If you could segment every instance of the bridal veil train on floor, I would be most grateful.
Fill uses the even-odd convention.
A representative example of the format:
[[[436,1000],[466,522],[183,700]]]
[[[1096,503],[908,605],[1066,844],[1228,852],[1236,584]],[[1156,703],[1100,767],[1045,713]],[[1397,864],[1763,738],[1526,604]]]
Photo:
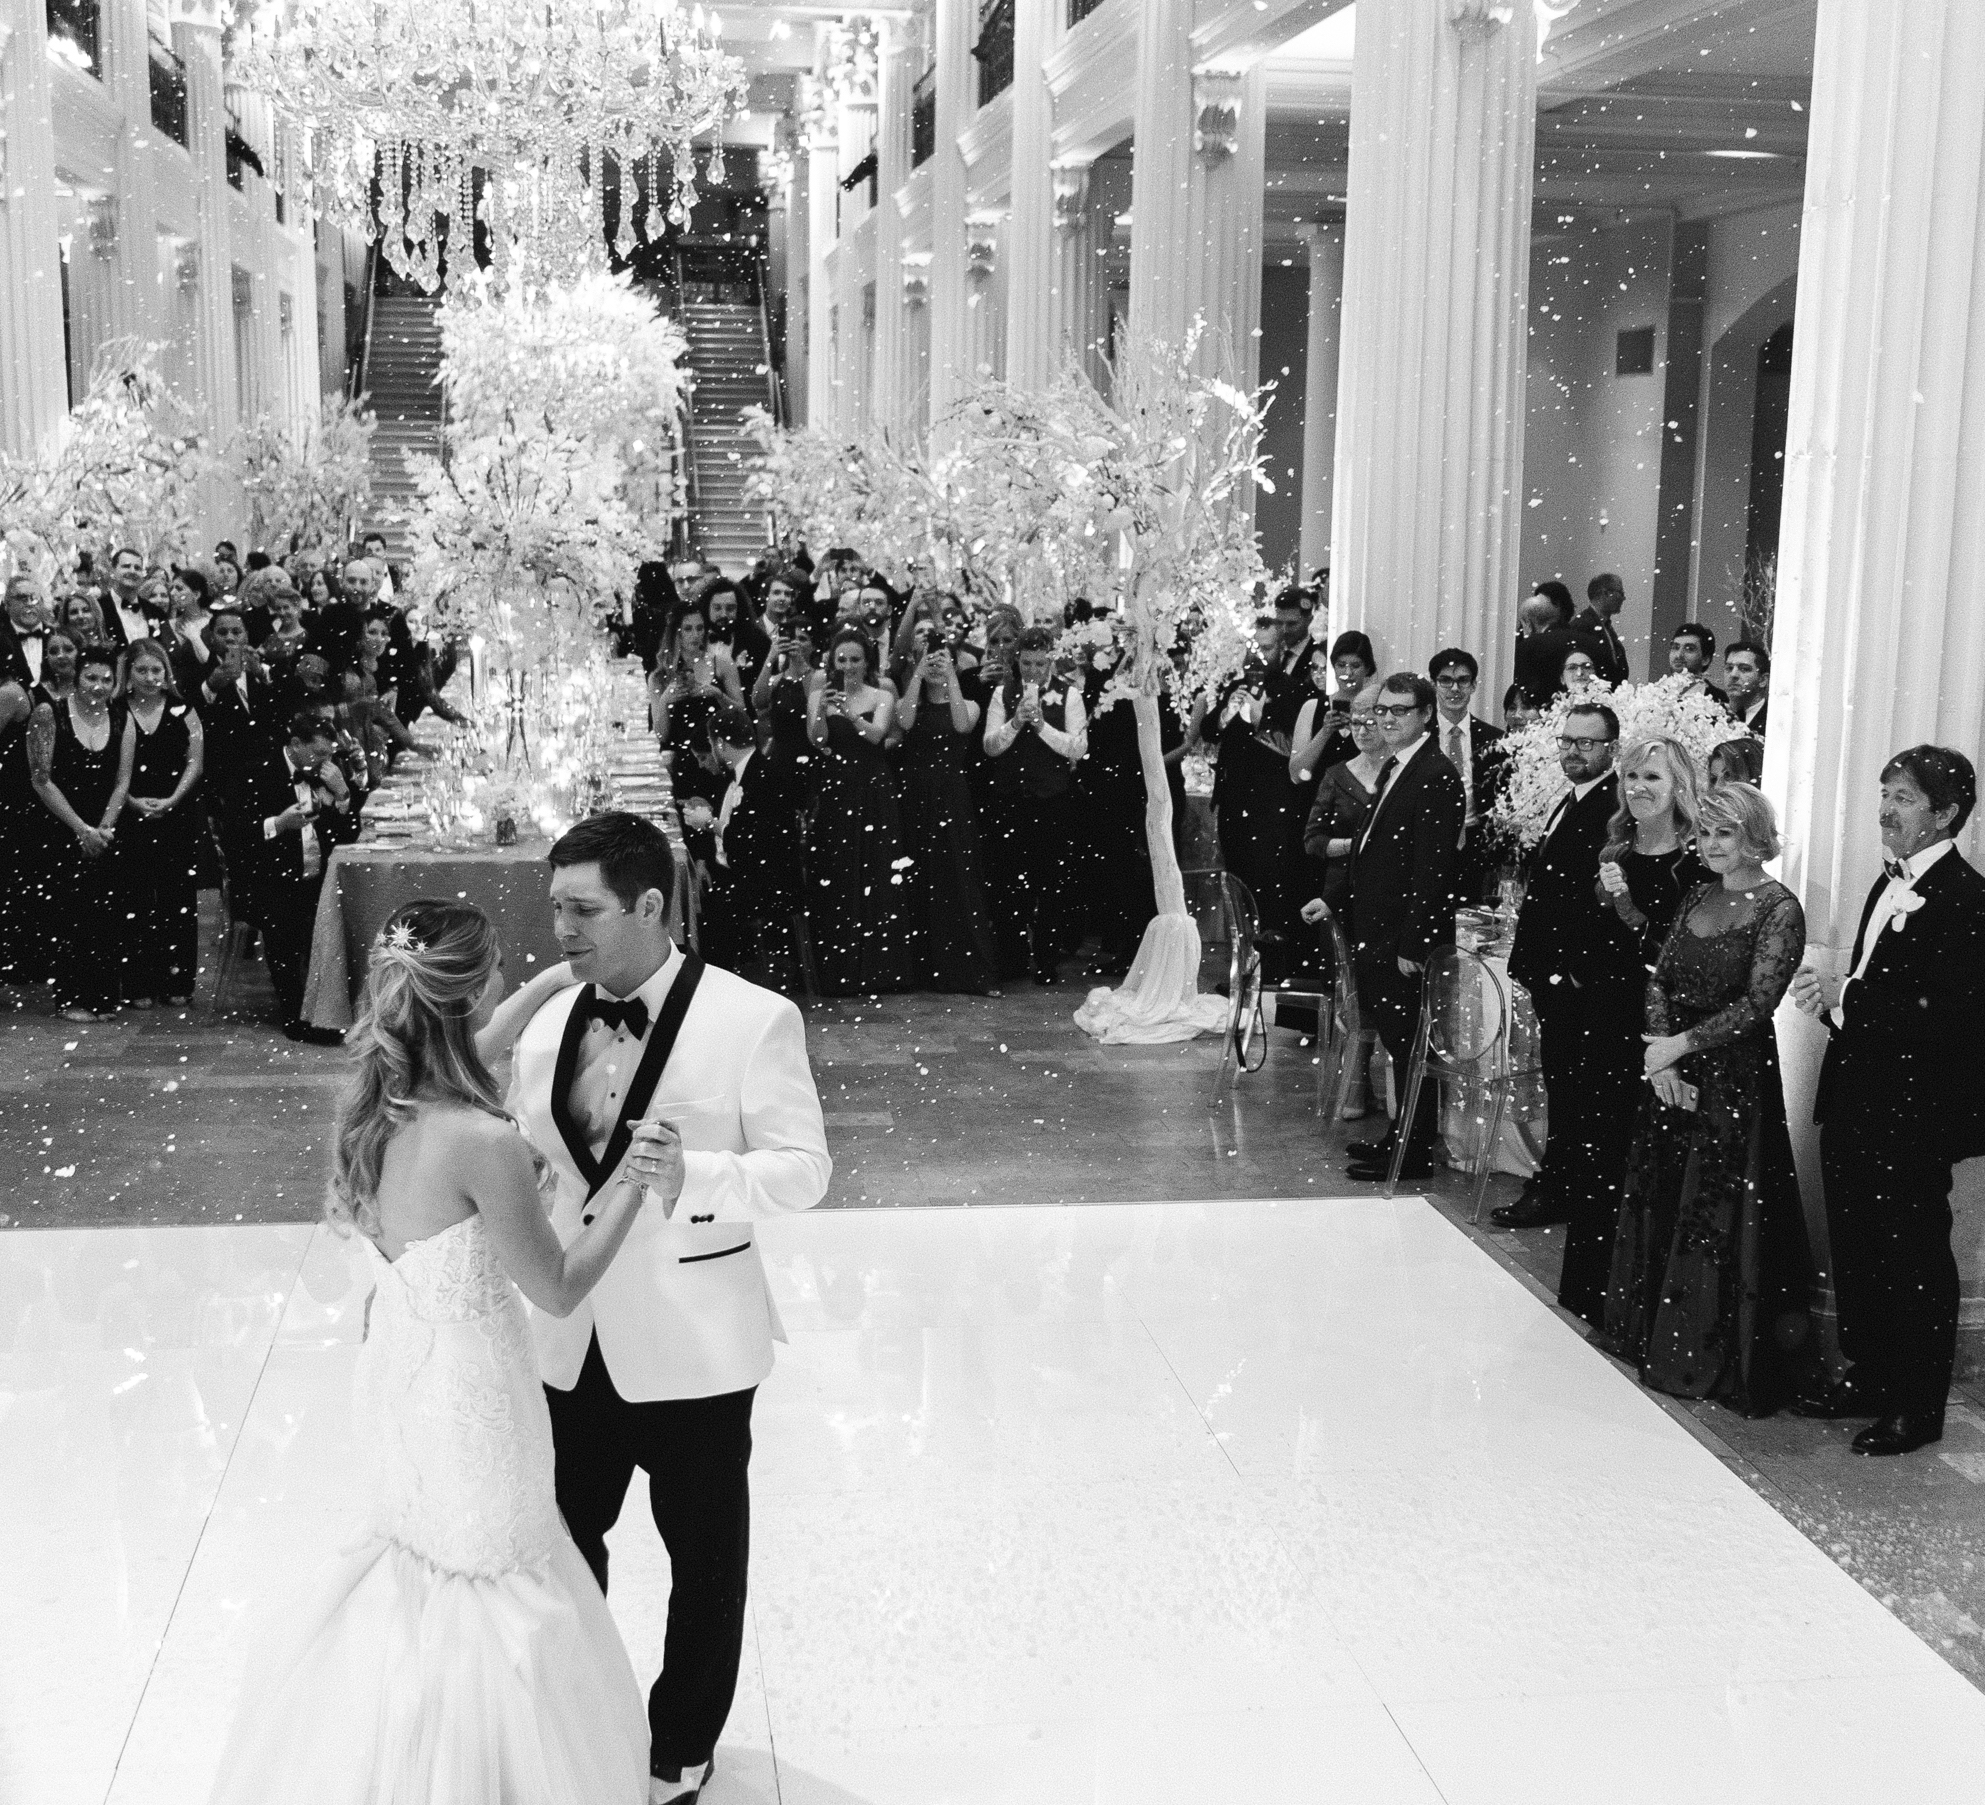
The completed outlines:
[[[364,1537],[339,1555],[261,1631],[252,1647],[239,1709],[213,1794],[214,1805],[635,1805],[647,1799],[649,1734],[642,1697],[602,1594],[563,1526],[554,1502],[552,1435],[522,1300],[500,1266],[481,1215],[471,1215],[389,1261],[371,1249],[379,1283],[353,1394],[358,1441],[372,1461],[371,1519]]]

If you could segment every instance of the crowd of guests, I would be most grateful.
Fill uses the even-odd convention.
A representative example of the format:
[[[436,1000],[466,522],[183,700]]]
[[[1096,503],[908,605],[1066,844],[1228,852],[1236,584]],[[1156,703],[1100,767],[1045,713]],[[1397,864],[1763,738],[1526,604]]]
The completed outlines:
[[[312,920],[329,849],[356,836],[363,801],[393,759],[414,747],[408,728],[426,708],[453,714],[439,694],[453,659],[395,597],[401,587],[376,534],[354,556],[295,558],[286,565],[222,542],[207,559],[156,567],[128,548],[64,574],[52,595],[24,572],[8,579],[0,631],[0,983],[53,986],[60,1012],[76,1022],[191,1000],[197,968],[198,889],[221,884],[231,919],[258,930],[286,1032],[294,1039],[335,1040],[302,1020]]]
[[[976,624],[955,595],[899,593],[839,548],[818,560],[761,558],[741,580],[697,569],[646,567],[626,614],[624,638],[650,669],[651,723],[666,753],[700,897],[700,941],[707,955],[783,985],[848,995],[919,989],[993,995],[1020,978],[1053,985],[1085,945],[1092,977],[1122,975],[1155,908],[1134,722],[1129,707],[1099,707],[1105,672],[1059,658],[1060,632],[998,607]],[[1182,815],[1184,730],[1167,714],[1168,759]]]
[[[1756,737],[1735,738],[1702,763],[1668,736],[1622,743],[1619,717],[1572,665],[1580,657],[1613,683],[1617,592],[1595,578],[1591,616],[1561,627],[1559,601],[1545,597],[1525,638],[1555,636],[1556,685],[1572,692],[1557,737],[1565,789],[1540,839],[1506,881],[1520,901],[1508,968],[1536,1006],[1550,1123],[1543,1163],[1516,1201],[1492,1213],[1498,1227],[1565,1229],[1559,1299],[1658,1390],[1747,1412],[1871,1417],[1852,1445],[1864,1455],[1902,1454],[1940,1438],[1955,1348],[1959,1279],[1949,1243],[1952,1164],[1985,1150],[1985,1116],[1964,1036],[1985,1004],[1985,882],[1953,844],[1976,805],[1976,772],[1961,753],[1926,745],[1898,752],[1883,771],[1877,820],[1886,858],[1844,979],[1808,966],[1800,902],[1763,869],[1781,851],[1773,809],[1759,788]],[[1316,782],[1301,855],[1323,866],[1301,918],[1336,923],[1352,962],[1361,1013],[1403,1075],[1415,1044],[1429,964],[1454,943],[1456,908],[1485,894],[1477,824],[1498,780],[1496,732],[1465,712],[1477,664],[1459,650],[1372,684],[1369,648],[1350,634],[1334,643],[1348,746]],[[1772,1017],[1788,993],[1830,1032],[1819,1104],[1832,1277],[1849,1374],[1830,1381],[1808,1331],[1815,1268],[1794,1166]],[[1411,1119],[1349,1147],[1352,1177],[1425,1176],[1434,1166],[1438,1103],[1428,1084]],[[1757,734],[1768,654],[1748,643],[1726,652],[1731,714]],[[1708,634],[1678,630],[1672,667],[1706,683]],[[1279,715],[1274,690],[1234,718],[1255,745]],[[1314,769],[1312,713],[1295,717],[1291,782]],[[1243,853],[1261,862],[1276,833],[1259,805]],[[1553,699],[1532,653],[1533,691],[1505,699],[1516,714]]]

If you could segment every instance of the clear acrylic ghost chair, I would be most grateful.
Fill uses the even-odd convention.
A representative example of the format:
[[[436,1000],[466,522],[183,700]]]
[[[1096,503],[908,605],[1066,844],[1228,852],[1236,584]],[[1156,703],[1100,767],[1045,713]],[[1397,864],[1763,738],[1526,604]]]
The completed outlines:
[[[1420,1018],[1401,1104],[1400,1129],[1384,1190],[1387,1198],[1395,1194],[1422,1088],[1429,1081],[1446,1088],[1461,1123],[1464,1159],[1474,1178],[1471,1220],[1479,1220],[1503,1125],[1519,1095],[1542,1079],[1534,1012],[1527,994],[1486,958],[1460,947],[1443,947],[1431,954],[1424,975]]]

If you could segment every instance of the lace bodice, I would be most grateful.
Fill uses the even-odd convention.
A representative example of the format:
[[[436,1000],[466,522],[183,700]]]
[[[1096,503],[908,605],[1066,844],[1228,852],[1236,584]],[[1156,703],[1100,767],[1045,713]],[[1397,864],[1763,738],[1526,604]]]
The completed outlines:
[[[1805,931],[1802,907],[1786,887],[1768,879],[1756,892],[1747,916],[1717,934],[1703,937],[1689,926],[1698,907],[1719,888],[1715,882],[1699,885],[1683,900],[1645,993],[1648,1031],[1661,1036],[1686,1030],[1696,1050],[1724,1045],[1746,1034],[1766,1030],[1804,952]]]
[[[449,1571],[488,1577],[544,1562],[561,1532],[554,1498],[551,1429],[521,1295],[502,1270],[481,1215],[473,1215],[408,1248],[394,1263],[372,1249],[378,1287],[355,1384],[355,1414],[361,1442],[372,1458],[372,1527],[377,1533]]]

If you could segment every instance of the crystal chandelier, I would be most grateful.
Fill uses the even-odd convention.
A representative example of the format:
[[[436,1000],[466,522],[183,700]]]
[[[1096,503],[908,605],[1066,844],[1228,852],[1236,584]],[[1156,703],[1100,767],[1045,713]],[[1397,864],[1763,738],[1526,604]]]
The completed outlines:
[[[743,103],[748,81],[740,61],[721,50],[716,16],[671,0],[264,0],[232,21],[230,79],[260,90],[306,128],[319,206],[328,217],[380,242],[393,268],[432,290],[442,278],[444,241],[457,274],[471,273],[472,222],[485,228],[497,281],[575,274],[602,261],[601,175],[610,159],[619,165],[621,201],[617,249],[632,250],[637,196],[645,189],[642,236],[660,238],[662,190],[668,187],[667,217],[680,225],[696,199],[693,139],[717,130]]]

